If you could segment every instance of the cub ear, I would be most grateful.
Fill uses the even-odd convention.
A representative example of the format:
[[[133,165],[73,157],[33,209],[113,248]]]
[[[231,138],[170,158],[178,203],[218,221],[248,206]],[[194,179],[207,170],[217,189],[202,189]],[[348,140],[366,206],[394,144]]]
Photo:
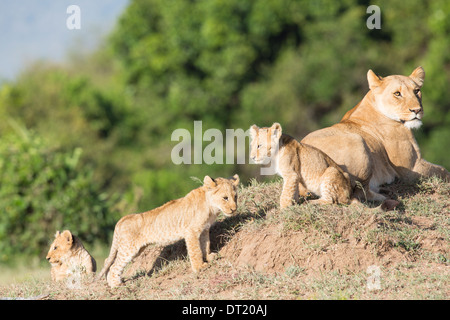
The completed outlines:
[[[233,183],[234,186],[238,186],[240,181],[238,174],[235,174],[233,177],[234,180]]]
[[[254,124],[254,126],[253,124],[250,128],[250,135],[253,140],[257,134],[257,133],[259,129],[259,127]]]
[[[413,71],[409,77],[420,87],[422,87],[424,82],[425,74],[425,73],[424,69],[420,66]]]
[[[68,230],[66,230],[61,233],[61,234],[70,246],[73,242],[73,237],[72,233]]]
[[[58,231],[60,230],[56,231],[55,236],[56,239],[60,234],[60,231]]]
[[[216,186],[216,182],[212,178],[207,175],[207,176],[204,177],[204,181],[203,182],[204,186],[206,186],[208,188],[214,188]]]
[[[382,81],[382,77],[377,75],[370,69],[367,74],[367,78],[370,90],[377,87],[380,86]]]
[[[278,139],[281,137],[282,133],[282,128],[280,124],[278,123],[274,123],[271,128],[272,132],[272,135]]]

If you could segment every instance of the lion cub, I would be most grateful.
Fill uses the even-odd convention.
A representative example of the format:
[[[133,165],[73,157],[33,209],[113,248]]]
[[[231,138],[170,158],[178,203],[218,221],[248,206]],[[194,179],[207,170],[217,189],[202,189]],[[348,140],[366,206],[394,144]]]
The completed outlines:
[[[305,196],[308,191],[314,194],[320,198],[311,202],[324,203],[339,203],[346,204],[350,203],[351,189],[349,176],[328,156],[320,150],[308,145],[300,143],[290,136],[282,133],[282,128],[279,123],[275,123],[270,127],[259,128],[256,124],[250,127],[250,134],[252,139],[251,146],[251,159],[256,163],[262,163],[270,160],[275,166],[277,173],[283,177],[284,183],[280,200],[280,208],[286,208],[292,204],[293,200],[298,201],[299,194]]]
[[[46,258],[51,265],[51,277],[53,281],[60,281],[66,278],[72,273],[77,272],[88,275],[96,272],[96,262],[95,260],[84,247],[80,239],[76,236],[72,234],[69,230],[65,230],[61,234],[58,230],[55,235],[55,239],[51,245]]]
[[[215,221],[220,211],[228,217],[235,214],[237,207],[237,187],[239,183],[239,175],[234,175],[232,179],[217,178],[215,179],[205,176],[202,187],[193,190],[184,197],[167,203],[157,208],[143,213],[127,215],[120,219],[116,225],[109,257],[105,260],[104,266],[96,279],[100,279],[105,273],[109,287],[115,287],[121,284],[121,275],[126,265],[146,246],[153,243],[166,245],[175,242],[184,238],[193,271],[197,272],[208,265],[203,260],[211,261],[215,255],[210,252],[210,244],[209,231],[210,227]]]

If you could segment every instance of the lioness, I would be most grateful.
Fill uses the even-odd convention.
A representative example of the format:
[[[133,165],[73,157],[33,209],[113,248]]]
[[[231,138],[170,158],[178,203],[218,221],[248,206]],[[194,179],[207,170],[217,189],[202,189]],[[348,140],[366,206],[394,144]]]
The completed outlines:
[[[239,175],[234,175],[232,179],[219,178],[215,179],[205,176],[202,187],[193,190],[184,197],[167,203],[157,208],[143,213],[127,215],[120,219],[115,227],[110,253],[97,279],[100,279],[105,273],[110,287],[115,287],[121,284],[121,275],[126,265],[146,246],[152,243],[156,243],[166,245],[185,238],[187,249],[193,271],[197,272],[208,265],[202,261],[204,257],[208,261],[212,260],[214,256],[210,250],[210,244],[209,231],[210,227],[215,221],[220,211],[227,216],[233,215],[237,208],[237,187],[239,183]]]
[[[355,191],[359,198],[364,198],[364,192],[368,200],[381,201],[386,198],[378,193],[380,184],[393,182],[396,177],[409,182],[420,177],[428,177],[436,175],[450,182],[450,174],[445,168],[425,161],[422,157],[417,143],[411,130],[421,127],[422,122],[423,110],[420,90],[424,82],[425,73],[422,67],[418,67],[409,76],[393,75],[382,78],[369,69],[367,76],[370,89],[360,103],[346,113],[340,122],[330,127],[315,131],[307,135],[302,142],[316,147],[328,154],[342,169],[350,174],[351,181],[353,188],[357,181],[361,182],[364,190]]]
[[[53,281],[60,281],[66,278],[71,274],[78,271],[81,274],[92,274],[96,272],[96,261],[85,248],[79,238],[71,233],[68,229],[61,233],[58,230],[55,235],[55,239],[51,245],[46,258],[51,265],[51,277]]]
[[[351,189],[350,180],[347,174],[328,156],[325,153],[314,147],[300,143],[292,137],[282,133],[282,128],[279,123],[275,123],[270,127],[259,128],[256,124],[250,127],[251,145],[251,150],[250,157],[256,163],[262,163],[268,160],[274,162],[278,174],[283,177],[284,182],[280,199],[280,208],[283,209],[293,204],[293,201],[298,201],[299,194],[303,196],[310,192],[321,198],[311,202],[324,203],[337,203],[346,204],[350,203]]]

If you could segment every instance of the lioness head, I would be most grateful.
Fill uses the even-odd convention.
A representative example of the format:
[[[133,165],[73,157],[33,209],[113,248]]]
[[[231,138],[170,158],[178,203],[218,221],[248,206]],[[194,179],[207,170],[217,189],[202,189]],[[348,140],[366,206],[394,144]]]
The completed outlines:
[[[231,179],[219,178],[213,179],[209,176],[205,176],[204,181],[204,185],[207,189],[207,198],[212,206],[221,211],[227,216],[231,216],[236,212],[237,206],[237,188],[239,184],[239,177],[236,173]]]
[[[282,134],[282,129],[280,123],[275,123],[270,127],[265,127],[259,128],[258,126],[254,125],[250,127],[251,145],[250,157],[255,163],[260,164],[269,162],[271,158],[277,151],[279,140]]]
[[[66,230],[61,233],[58,230],[55,235],[55,239],[51,245],[48,253],[46,259],[52,264],[60,263],[62,258],[69,252],[72,247],[73,243],[73,234],[68,230]]]
[[[421,127],[422,122],[423,112],[421,94],[421,88],[424,81],[425,73],[422,67],[418,67],[408,76],[395,75],[384,77],[384,78],[377,75],[370,69],[367,75],[369,87],[373,94],[376,108],[384,115],[389,118],[404,124],[407,128],[414,129]]]

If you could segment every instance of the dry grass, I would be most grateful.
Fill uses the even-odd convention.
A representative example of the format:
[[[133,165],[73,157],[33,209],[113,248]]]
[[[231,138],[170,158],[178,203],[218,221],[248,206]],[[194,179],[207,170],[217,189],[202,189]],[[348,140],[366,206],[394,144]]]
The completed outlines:
[[[64,283],[54,285],[45,278],[33,277],[23,282],[0,286],[0,296],[15,297],[37,296],[46,293],[50,299],[450,299],[450,184],[433,177],[413,184],[396,183],[385,187],[384,192],[401,203],[394,211],[386,212],[369,210],[374,204],[360,206],[312,205],[306,202],[280,212],[278,202],[281,185],[280,180],[269,183],[260,183],[254,180],[246,187],[240,190],[238,216],[230,218],[222,218],[211,228],[212,248],[219,256],[209,267],[198,274],[192,274],[183,241],[165,248],[149,248],[128,267],[124,286],[112,290],[108,288],[104,280],[94,283],[84,283],[79,289],[68,289]],[[371,275],[366,269],[375,264],[380,272],[379,289],[370,290],[367,284]],[[100,269],[104,261],[97,259]]]

